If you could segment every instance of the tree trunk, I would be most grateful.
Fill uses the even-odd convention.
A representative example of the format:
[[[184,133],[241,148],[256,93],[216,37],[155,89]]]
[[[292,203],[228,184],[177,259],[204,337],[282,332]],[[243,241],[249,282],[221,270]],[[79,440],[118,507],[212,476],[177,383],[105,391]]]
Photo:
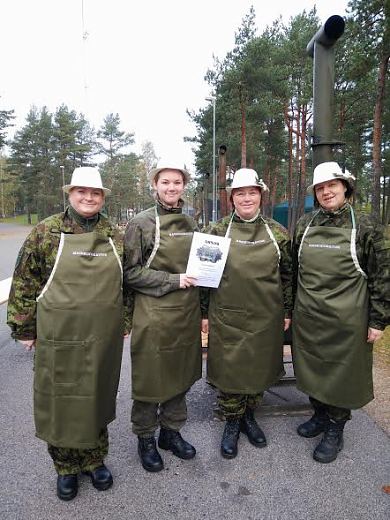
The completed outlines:
[[[305,104],[300,112],[301,116],[301,130],[299,135],[300,145],[300,179],[299,184],[300,188],[299,193],[299,199],[297,218],[303,215],[304,211],[306,191],[306,137],[307,115],[307,105]]]
[[[296,138],[295,143],[295,157],[293,157],[293,161],[294,167],[292,174],[292,206],[290,228],[292,233],[294,232],[296,224],[298,217],[299,205],[301,190],[301,158],[300,160],[301,152],[301,109],[300,104],[297,109],[297,116],[293,119],[292,123],[292,132],[295,133]],[[293,128],[294,120],[296,124],[296,129]],[[294,174],[294,169],[296,173]]]
[[[385,226],[390,224],[390,188],[388,185],[387,188],[387,192],[386,205],[386,209],[383,223]],[[389,180],[390,182],[390,179]]]
[[[372,201],[372,213],[378,218],[380,218],[380,180],[382,172],[381,150],[382,132],[382,122],[383,108],[385,85],[389,59],[389,54],[388,49],[386,54],[382,59],[378,71],[376,100],[374,113],[373,134],[373,149],[372,153],[373,165]]]
[[[270,213],[269,207],[270,205],[270,192],[268,191],[263,191],[262,196],[261,202],[262,208],[262,214],[269,217]],[[267,157],[267,159],[263,173],[264,179],[264,181],[268,187],[269,189],[270,187],[270,171],[269,160]]]
[[[387,177],[385,174],[383,177],[383,183],[382,202],[382,222],[385,226],[387,223],[387,214],[386,216],[387,210],[387,203],[386,205],[387,197],[388,186],[387,183]]]
[[[286,102],[284,110],[285,120],[288,130],[288,179],[287,188],[288,210],[288,228],[291,232],[292,213],[293,193],[292,185],[293,183],[293,153],[292,149],[293,145],[293,136],[291,122],[288,112],[287,104]]]
[[[269,216],[272,217],[273,215],[273,210],[276,202],[276,198],[278,182],[278,176],[279,172],[277,167],[275,165],[272,171],[271,183],[270,190],[270,212]]]

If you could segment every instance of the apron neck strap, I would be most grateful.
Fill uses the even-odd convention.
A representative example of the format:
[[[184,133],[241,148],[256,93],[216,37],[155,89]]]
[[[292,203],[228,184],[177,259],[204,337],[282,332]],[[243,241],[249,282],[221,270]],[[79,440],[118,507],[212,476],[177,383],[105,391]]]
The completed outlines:
[[[314,214],[308,224],[303,234],[299,248],[298,253],[298,263],[301,255],[301,252],[306,235],[314,219],[318,214],[320,211],[320,209],[318,209]]]
[[[351,205],[348,202],[348,206],[350,210],[350,211],[352,226],[353,229],[356,229],[356,223],[354,211]]]
[[[281,254],[280,249],[274,235],[266,221],[264,219],[260,212],[254,218],[248,221],[243,220],[245,221],[243,222],[253,222],[260,216],[261,221],[262,221],[265,226],[267,233],[269,236],[274,245],[278,255],[278,259],[280,262]],[[227,239],[229,236],[234,216],[236,215],[236,211],[233,211],[225,236]]]
[[[160,220],[159,215],[157,210],[157,206],[155,206],[155,239],[153,248],[152,252],[145,265],[146,268],[149,268],[156,254],[160,244]]]
[[[227,239],[229,236],[231,227],[233,219],[235,215],[235,211],[233,211],[230,219],[228,227],[226,231],[225,236]]]

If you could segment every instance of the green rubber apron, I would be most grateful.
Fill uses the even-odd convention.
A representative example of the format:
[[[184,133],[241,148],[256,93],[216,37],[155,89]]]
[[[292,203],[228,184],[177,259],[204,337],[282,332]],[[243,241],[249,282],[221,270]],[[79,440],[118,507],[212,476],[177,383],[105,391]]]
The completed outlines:
[[[35,357],[34,388],[34,415],[37,436],[55,446],[71,448],[86,448],[95,446],[102,428],[115,418],[116,397],[121,365],[123,340],[122,272],[121,263],[111,238],[93,232],[81,234],[62,234],[54,268],[46,285],[37,299],[37,343]]]
[[[223,392],[243,394],[256,394],[266,389],[278,380],[284,372],[283,368],[284,308],[279,268],[280,250],[273,234],[265,221],[257,223],[238,223],[231,221],[225,236],[231,236],[231,243],[226,265],[219,288],[210,291],[210,300],[209,315],[210,325],[208,359],[208,381]]]
[[[162,403],[188,390],[194,382],[201,377],[202,364],[200,327],[201,323],[199,289],[195,287],[184,289],[178,289],[158,298],[137,293],[135,297],[131,346],[132,372],[132,396],[134,400]],[[182,214],[158,215],[156,210],[156,222],[155,245],[146,267],[151,269],[173,273],[185,273],[192,240],[194,227],[192,219]]]
[[[366,276],[359,264],[356,254],[356,227],[353,209],[350,207],[352,229],[318,226],[310,227],[311,221],[304,233],[298,255],[299,264],[297,293],[293,318],[293,357],[297,386],[300,390],[324,403],[345,408],[360,408],[373,398],[372,369],[372,345],[367,343],[368,323],[368,294]]]

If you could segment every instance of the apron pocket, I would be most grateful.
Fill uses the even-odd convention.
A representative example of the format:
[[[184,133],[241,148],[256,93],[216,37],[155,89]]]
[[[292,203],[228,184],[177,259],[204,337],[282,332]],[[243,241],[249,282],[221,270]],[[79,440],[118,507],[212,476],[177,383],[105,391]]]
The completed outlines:
[[[243,309],[219,307],[216,312],[218,321],[222,322],[223,325],[220,330],[222,341],[228,344],[236,344],[242,341],[243,337],[243,334],[246,334],[247,315],[247,311]]]
[[[298,310],[294,310],[293,317],[293,351],[299,350],[308,354],[324,362],[346,364],[348,364],[351,356],[353,356],[354,349],[350,347],[351,337],[353,340],[354,334],[350,325],[335,320],[331,317],[324,315],[316,317],[307,313]]]
[[[58,341],[53,342],[54,352],[53,366],[54,378],[54,384],[59,385],[73,385],[78,384],[85,371],[85,341]]]
[[[189,344],[193,343],[194,339],[194,315],[190,310],[182,306],[165,306],[152,310],[155,314],[153,319],[154,323],[153,327],[155,335],[155,340],[159,346],[159,351],[165,351],[183,349]],[[199,322],[196,326],[199,331],[199,339],[200,337],[200,316]]]
[[[52,347],[48,345],[45,341],[38,340],[37,343],[34,354],[34,388],[38,389],[44,392],[48,392],[52,384],[52,356],[53,352]]]
[[[72,388],[83,393],[87,393],[90,385],[89,381],[90,377],[86,377],[86,372],[91,372],[86,370],[86,341],[56,341],[44,339],[37,342],[37,346],[35,350],[34,377],[34,386],[37,391],[46,394],[53,392],[55,393],[64,391],[67,392]]]

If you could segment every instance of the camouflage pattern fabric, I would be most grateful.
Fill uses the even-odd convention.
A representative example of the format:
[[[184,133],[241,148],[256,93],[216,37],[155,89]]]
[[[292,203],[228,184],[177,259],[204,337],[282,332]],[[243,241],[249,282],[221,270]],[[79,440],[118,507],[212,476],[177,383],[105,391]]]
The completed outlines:
[[[250,408],[254,410],[261,402],[263,397],[263,392],[256,394],[249,395],[237,394],[232,394],[228,393],[220,392],[218,396],[218,404],[223,416],[227,419],[236,419],[240,418],[244,415],[246,408]]]
[[[104,428],[100,433],[97,445],[96,447],[87,449],[80,449],[56,447],[52,445],[48,444],[48,451],[54,463],[58,475],[77,474],[83,471],[92,471],[103,464],[103,462],[108,453],[109,441],[107,428]]]
[[[277,242],[280,250],[281,255],[279,268],[283,293],[285,315],[286,319],[291,317],[293,304],[292,301],[292,277],[291,254],[291,244],[288,232],[281,224],[272,219],[260,215],[254,222],[260,222],[263,220],[267,223]],[[226,216],[215,224],[207,227],[202,232],[213,234],[219,236],[225,236],[228,227],[232,216]],[[207,319],[209,300],[209,289],[201,289],[201,301],[202,317]],[[233,220],[235,222],[243,222],[235,213]]]
[[[315,411],[316,410],[323,410],[327,414],[329,418],[336,421],[340,420],[344,420],[346,421],[351,419],[351,413],[350,409],[343,408],[323,403],[314,398],[309,396],[309,399]]]
[[[69,207],[65,212],[51,216],[36,225],[26,239],[17,258],[8,304],[7,315],[7,322],[11,329],[11,334],[14,339],[36,339],[36,299],[46,283],[54,266],[59,244],[61,232],[66,233],[82,233],[94,230],[105,236],[112,238],[119,256],[123,255],[123,232],[111,224],[107,218],[100,214],[96,218],[84,219],[76,213]],[[128,333],[131,329],[131,294],[126,293],[124,297],[125,305],[125,327]]]
[[[382,330],[390,323],[390,226],[385,227],[381,224],[371,215],[355,212],[357,233],[356,242],[356,250],[359,264],[368,277],[367,281],[370,298],[369,319],[369,327]],[[325,226],[352,229],[351,217],[349,208],[346,204],[335,212],[327,212],[321,209],[312,221],[311,226]],[[301,216],[297,224],[294,235],[292,247],[293,261],[293,294],[296,292],[298,272],[298,253],[304,232],[315,212]]]

